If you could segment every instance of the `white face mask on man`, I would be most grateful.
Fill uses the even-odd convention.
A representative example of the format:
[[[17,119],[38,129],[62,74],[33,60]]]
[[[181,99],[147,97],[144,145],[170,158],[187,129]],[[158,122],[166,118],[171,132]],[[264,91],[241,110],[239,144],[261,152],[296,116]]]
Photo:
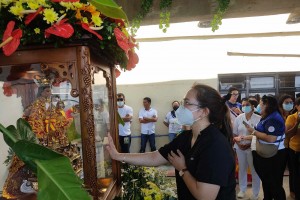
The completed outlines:
[[[178,120],[178,123],[181,125],[185,125],[189,126],[193,125],[194,122],[200,119],[201,118],[194,120],[193,113],[194,112],[199,110],[201,108],[199,108],[195,110],[191,111],[183,106],[181,104],[178,109],[175,112],[176,116]]]
[[[124,105],[124,101],[117,101],[117,103],[118,107],[122,107]]]

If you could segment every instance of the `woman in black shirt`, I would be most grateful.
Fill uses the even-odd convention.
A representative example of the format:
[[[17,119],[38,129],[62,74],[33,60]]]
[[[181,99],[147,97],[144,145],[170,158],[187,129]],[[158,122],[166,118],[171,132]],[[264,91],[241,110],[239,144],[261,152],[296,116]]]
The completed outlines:
[[[178,194],[178,200],[184,200],[201,199],[208,200],[212,199],[227,200],[235,200],[235,161],[232,146],[232,133],[228,108],[218,92],[214,89],[206,85],[200,84],[195,84],[187,93],[181,105],[176,112],[179,122],[183,125],[187,125],[192,126],[192,130],[185,131],[168,144],[156,151],[142,154],[136,153],[126,154],[118,153],[114,145],[111,137],[109,135],[109,143],[107,149],[113,159],[135,165],[156,166],[169,162],[176,168],[176,178]]]

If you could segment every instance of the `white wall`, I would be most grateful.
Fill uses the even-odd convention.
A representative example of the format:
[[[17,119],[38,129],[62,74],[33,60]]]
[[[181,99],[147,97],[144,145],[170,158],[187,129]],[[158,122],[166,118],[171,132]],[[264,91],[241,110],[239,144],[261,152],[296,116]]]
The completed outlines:
[[[168,134],[168,129],[163,123],[164,118],[167,113],[171,110],[171,103],[175,100],[181,101],[183,98],[186,92],[190,89],[194,82],[198,82],[202,83],[207,84],[217,89],[217,79],[203,79],[201,80],[185,80],[164,82],[143,84],[121,85],[117,85],[117,91],[125,94],[126,99],[125,103],[133,108],[133,120],[131,128],[132,132],[132,136],[140,136],[140,124],[138,120],[138,112],[143,106],[142,102],[144,97],[150,97],[152,101],[152,107],[158,111],[158,121],[156,124],[156,132],[157,136],[164,135]],[[140,138],[132,138],[131,152],[139,152],[140,144]],[[156,147],[158,148],[162,146],[168,142],[168,137],[164,136],[165,137],[156,137]],[[147,148],[149,152],[149,144]]]
[[[2,90],[3,82],[0,82],[0,113],[1,111],[0,118],[0,123],[6,127],[10,125],[15,125],[18,118],[22,116],[22,111],[23,109],[21,103],[21,98],[17,98],[15,94],[10,97],[6,97],[3,93],[3,88]],[[3,163],[7,157],[8,147],[4,141],[3,138],[2,133],[0,133],[0,190],[1,192],[8,173],[8,167],[4,164]]]

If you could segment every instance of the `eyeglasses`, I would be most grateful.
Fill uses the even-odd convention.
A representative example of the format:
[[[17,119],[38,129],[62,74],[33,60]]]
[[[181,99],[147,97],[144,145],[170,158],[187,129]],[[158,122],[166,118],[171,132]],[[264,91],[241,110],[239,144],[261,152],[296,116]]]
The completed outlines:
[[[192,105],[200,107],[202,106],[199,104],[191,103],[186,100],[182,100],[180,103],[180,105],[185,106],[191,106]]]
[[[117,98],[117,101],[123,101],[125,99],[121,98]]]
[[[232,96],[239,96],[239,93],[231,93]]]

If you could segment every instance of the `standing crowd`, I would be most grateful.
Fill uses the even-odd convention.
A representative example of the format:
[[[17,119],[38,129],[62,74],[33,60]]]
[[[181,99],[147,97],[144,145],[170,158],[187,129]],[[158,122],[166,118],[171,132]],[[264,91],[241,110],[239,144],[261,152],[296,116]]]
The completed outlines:
[[[175,167],[178,199],[221,199],[232,200],[238,198],[245,199],[248,182],[248,171],[251,171],[252,183],[252,195],[247,198],[257,200],[262,183],[263,195],[265,200],[286,200],[286,191],[293,199],[300,200],[300,97],[295,99],[289,95],[282,95],[278,100],[274,95],[250,96],[240,100],[240,94],[237,88],[230,88],[227,95],[221,96],[218,91],[204,84],[194,84],[186,94],[182,102],[172,101],[172,110],[166,116],[163,122],[168,128],[170,142],[157,150],[155,143],[155,124],[158,120],[157,110],[151,107],[151,100],[148,96],[143,99],[143,107],[139,112],[138,116],[141,127],[141,142],[140,153],[130,153],[131,133],[130,127],[133,115],[133,109],[125,104],[125,96],[122,92],[117,95],[118,112],[125,125],[119,124],[119,142],[121,152],[117,151],[110,135],[107,149],[112,159],[135,165],[156,166],[169,163]],[[289,171],[289,192],[283,189],[283,176],[287,167]],[[145,152],[146,145],[149,140],[151,152]],[[239,187],[236,195],[236,177],[238,181]],[[238,174],[235,173],[238,165]]]

